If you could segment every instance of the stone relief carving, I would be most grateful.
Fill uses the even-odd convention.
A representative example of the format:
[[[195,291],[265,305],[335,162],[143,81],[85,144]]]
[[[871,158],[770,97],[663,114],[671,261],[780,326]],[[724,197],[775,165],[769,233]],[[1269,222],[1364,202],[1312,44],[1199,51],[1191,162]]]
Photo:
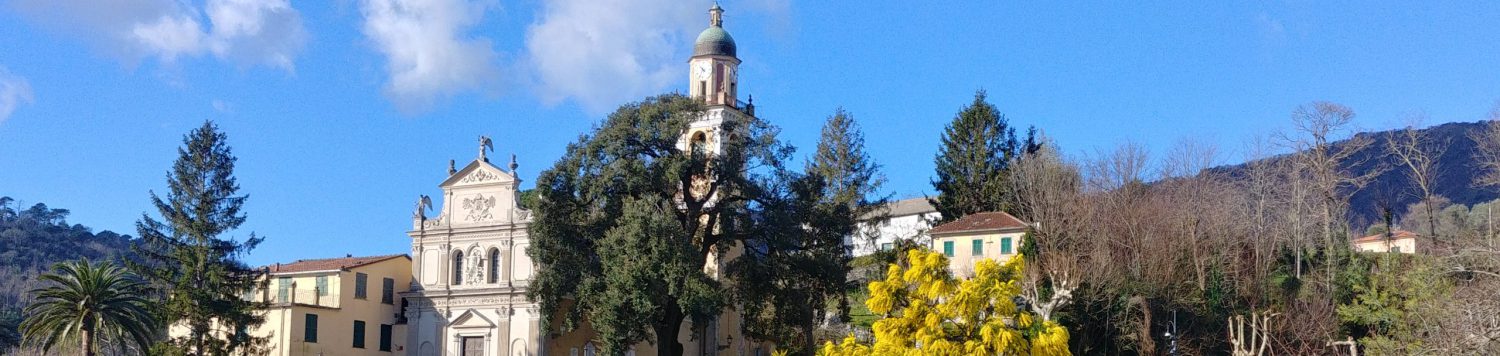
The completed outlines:
[[[480,221],[493,219],[493,214],[491,210],[496,204],[496,199],[493,195],[487,198],[482,195],[477,195],[472,198],[464,198],[463,203],[463,208],[469,211],[465,218],[466,221]]]
[[[481,283],[483,279],[483,273],[484,269],[482,265],[483,260],[477,250],[470,254],[470,261],[468,264],[466,274],[466,284],[470,284],[472,285]]]
[[[488,171],[480,169],[482,170],[477,170],[473,173],[460,180],[459,183],[473,183],[490,181],[497,180],[501,177]]]

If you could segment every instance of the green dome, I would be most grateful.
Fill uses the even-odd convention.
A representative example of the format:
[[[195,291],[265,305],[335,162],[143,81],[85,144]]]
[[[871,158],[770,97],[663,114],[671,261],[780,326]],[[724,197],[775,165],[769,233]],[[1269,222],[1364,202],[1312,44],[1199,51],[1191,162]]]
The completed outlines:
[[[728,32],[719,26],[711,26],[700,33],[694,45],[694,56],[709,55],[721,55],[733,57],[736,56],[736,45],[733,39]]]

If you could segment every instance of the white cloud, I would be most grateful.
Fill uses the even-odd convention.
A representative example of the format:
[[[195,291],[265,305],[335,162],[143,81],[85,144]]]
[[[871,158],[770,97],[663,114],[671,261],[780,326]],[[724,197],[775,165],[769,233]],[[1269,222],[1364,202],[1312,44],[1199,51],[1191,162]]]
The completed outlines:
[[[687,74],[683,48],[690,48],[697,33],[707,26],[708,1],[654,0],[599,1],[579,0],[552,0],[544,2],[536,23],[529,27],[526,37],[529,65],[537,78],[542,98],[551,104],[571,98],[583,105],[587,111],[602,112],[629,101],[660,92],[677,81],[686,81]]]
[[[34,99],[31,87],[25,78],[12,74],[4,67],[0,65],[0,122],[5,121],[20,105],[31,103]]]
[[[490,7],[489,3],[464,0],[362,0],[360,6],[364,21],[363,33],[387,59],[388,81],[384,89],[387,96],[396,103],[399,109],[408,113],[426,110],[443,98],[471,90],[485,91],[493,89],[499,74],[496,66],[497,54],[487,38],[470,33]]]
[[[291,7],[289,0],[207,0],[202,8],[192,3],[169,0],[16,0],[10,3],[22,15],[45,26],[86,38],[106,51],[133,61],[145,58],[154,58],[169,65],[181,57],[211,54],[220,59],[243,65],[264,65],[293,70],[293,59],[305,44],[306,35],[299,12]]]

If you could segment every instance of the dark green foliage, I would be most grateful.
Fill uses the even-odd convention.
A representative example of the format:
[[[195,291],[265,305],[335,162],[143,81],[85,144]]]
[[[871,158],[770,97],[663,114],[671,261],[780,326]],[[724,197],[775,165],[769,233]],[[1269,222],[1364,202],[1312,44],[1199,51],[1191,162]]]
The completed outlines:
[[[240,333],[214,334],[211,328],[216,323],[229,330],[253,327],[262,323],[264,318],[256,313],[257,303],[240,298],[242,294],[256,287],[262,273],[239,260],[263,240],[253,234],[241,242],[226,235],[240,226],[247,217],[241,210],[246,197],[238,193],[239,188],[233,175],[235,160],[224,134],[210,121],[201,126],[189,133],[168,176],[168,191],[164,199],[151,192],[151,199],[161,217],[161,221],[144,213],[136,226],[143,242],[135,249],[144,262],[131,264],[133,269],[162,290],[160,314],[164,321],[186,327],[186,335],[170,341],[177,347],[192,353],[207,355],[255,353],[265,340],[253,338]]]
[[[860,216],[874,213],[887,199],[876,195],[884,179],[878,172],[879,167],[865,152],[863,135],[853,117],[841,108],[825,122],[814,157],[805,165],[805,175],[784,177],[790,183],[764,201],[765,207],[759,226],[777,228],[766,236],[765,244],[746,250],[746,257],[735,261],[729,272],[736,278],[747,331],[757,338],[777,341],[779,346],[809,354],[817,347],[814,335],[816,327],[826,315],[829,300],[837,301],[835,312],[847,319],[847,302],[843,295],[852,285],[846,281],[851,267],[842,239],[854,233]]]
[[[36,278],[55,263],[86,258],[99,261],[115,261],[130,256],[131,236],[106,231],[95,233],[83,225],[71,224],[67,221],[69,210],[52,208],[42,203],[37,203],[25,208],[13,198],[0,196],[0,309],[11,308],[23,308],[30,300],[23,292],[41,287]]]
[[[735,247],[754,246],[775,229],[758,225],[766,220],[755,218],[786,173],[781,164],[791,152],[775,140],[776,129],[752,118],[747,122],[727,120],[716,130],[727,133],[719,155],[707,155],[678,150],[679,138],[703,111],[702,103],[677,95],[663,95],[622,106],[590,134],[569,145],[566,155],[538,177],[534,219],[529,231],[533,243],[527,251],[539,267],[527,296],[539,303],[544,316],[566,311],[560,323],[545,321],[547,333],[566,332],[586,318],[598,332],[603,354],[620,354],[627,346],[653,338],[662,355],[676,355],[683,351],[676,334],[685,319],[706,322],[717,316],[733,297],[727,285],[703,272],[711,253],[727,259]]]
[[[20,345],[22,339],[19,331],[19,327],[22,320],[20,309],[10,308],[0,309],[0,351],[9,350]]]
[[[1013,159],[1027,152],[1035,152],[1039,147],[1035,135],[1035,129],[1028,129],[1026,141],[1018,141],[1014,129],[996,107],[987,102],[985,91],[976,92],[973,102],[961,110],[947,127],[941,137],[942,143],[935,160],[937,178],[931,182],[939,195],[931,201],[941,215],[942,222],[952,221],[972,213],[1009,210],[1006,184],[1008,176],[1007,172]]]
[[[51,284],[47,287],[31,291],[37,300],[26,308],[26,318],[21,327],[28,343],[38,346],[43,350],[50,350],[61,343],[77,343],[85,355],[94,355],[102,340],[115,340],[122,351],[130,347],[138,353],[148,349],[160,329],[156,324],[157,320],[151,313],[150,302],[146,299],[147,285],[118,266],[107,263],[91,263],[85,260],[56,264],[53,273],[43,274],[40,279]]]

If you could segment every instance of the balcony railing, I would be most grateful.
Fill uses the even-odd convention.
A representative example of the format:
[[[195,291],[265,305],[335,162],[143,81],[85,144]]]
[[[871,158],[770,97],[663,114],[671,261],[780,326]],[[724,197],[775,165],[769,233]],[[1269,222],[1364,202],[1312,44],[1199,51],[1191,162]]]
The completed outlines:
[[[292,288],[285,290],[285,293],[273,286],[267,291],[268,293],[258,291],[254,294],[253,301],[264,301],[273,306],[290,306],[295,305],[334,308],[340,308],[340,296],[338,291],[330,291],[321,295],[315,288],[311,289],[298,289]]]

